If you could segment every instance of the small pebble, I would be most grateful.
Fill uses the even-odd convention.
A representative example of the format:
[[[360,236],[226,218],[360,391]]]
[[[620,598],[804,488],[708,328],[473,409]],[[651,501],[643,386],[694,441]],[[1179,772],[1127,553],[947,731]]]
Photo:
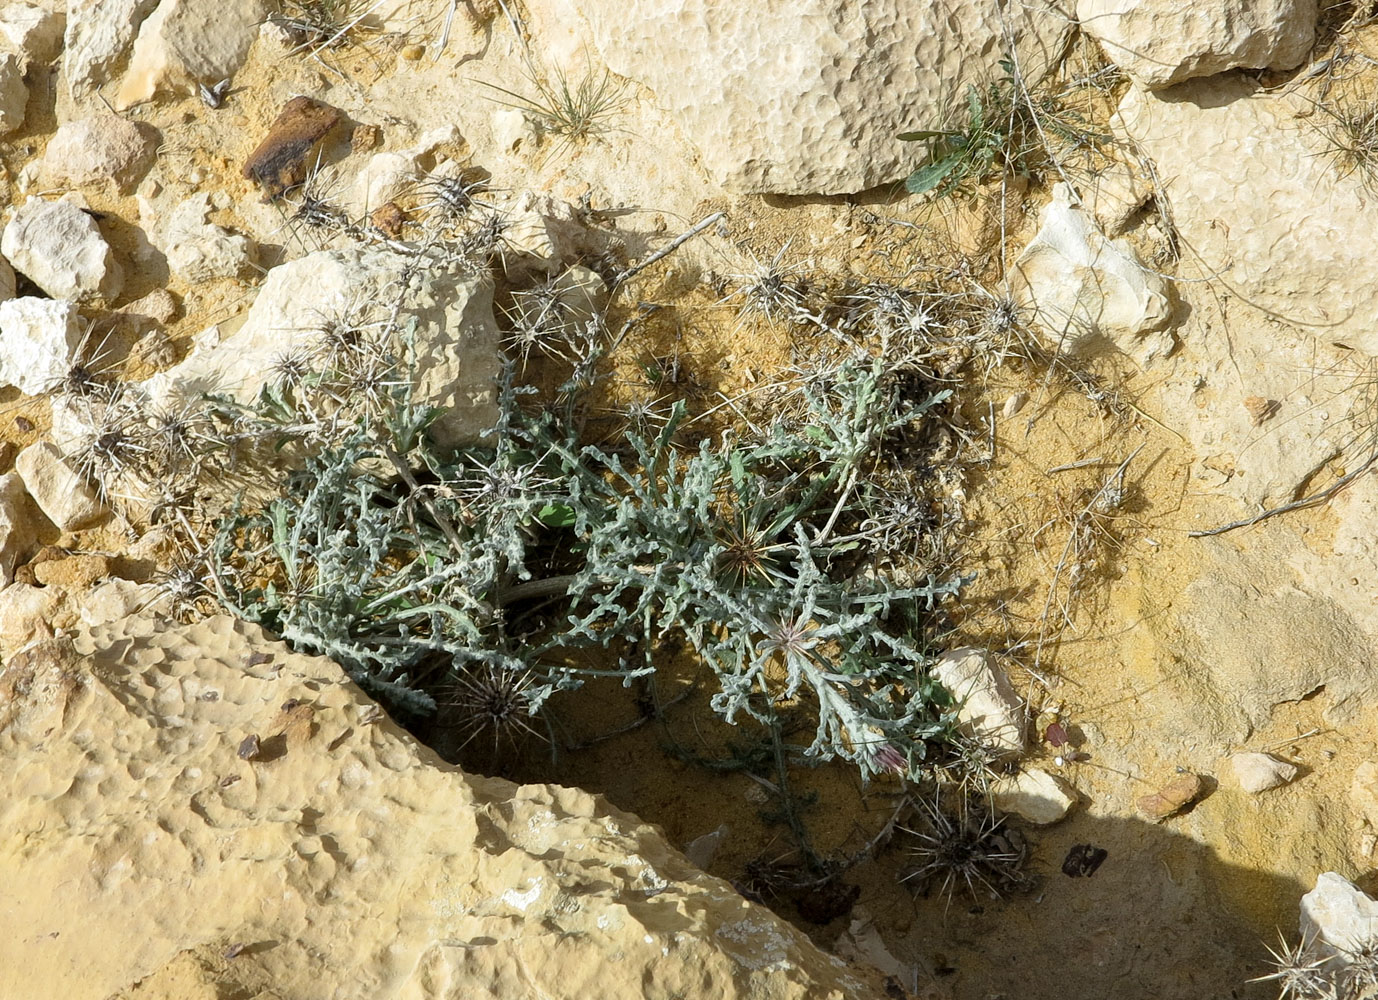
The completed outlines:
[[[1235,754],[1229,759],[1235,776],[1243,790],[1251,794],[1257,794],[1288,783],[1296,778],[1298,771],[1296,766],[1265,753],[1247,752]]]
[[[1199,799],[1205,793],[1205,785],[1200,776],[1192,773],[1181,773],[1161,787],[1158,791],[1138,798],[1136,804],[1141,814],[1155,821],[1162,821],[1178,813]]]

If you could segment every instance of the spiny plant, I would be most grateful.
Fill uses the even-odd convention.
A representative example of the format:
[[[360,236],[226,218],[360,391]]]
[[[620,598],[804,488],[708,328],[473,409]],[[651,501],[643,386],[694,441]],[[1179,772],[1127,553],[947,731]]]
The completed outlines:
[[[898,828],[913,838],[907,851],[917,866],[902,878],[921,886],[936,885],[949,906],[957,891],[964,889],[975,902],[980,900],[979,891],[997,897],[1025,881],[1021,870],[1025,852],[1017,848],[992,809],[962,794],[956,806],[945,807],[936,792],[931,802],[923,798],[915,800],[925,829]]]
[[[834,544],[828,536],[850,505],[845,487],[899,425],[921,419],[946,393],[905,404],[887,384],[882,360],[859,359],[840,365],[828,387],[808,391],[802,416],[759,437],[731,433],[684,442],[685,407],[678,403],[653,438],[629,431],[625,449],[611,450],[580,443],[570,412],[527,411],[511,364],[499,390],[501,418],[486,443],[445,453],[431,445],[424,431],[432,415],[413,404],[404,378],[380,413],[337,429],[265,508],[226,520],[212,556],[221,590],[237,614],[263,623],[300,647],[334,656],[366,688],[407,712],[434,712],[434,686],[447,675],[497,670],[522,677],[530,713],[537,714],[552,695],[600,674],[629,680],[654,672],[654,649],[670,637],[687,640],[719,680],[712,706],[729,723],[744,715],[770,725],[783,703],[814,704],[818,722],[808,755],[852,759],[864,773],[892,769],[897,756],[916,769],[950,729],[950,700],[929,674],[921,635],[923,616],[959,588],[960,580],[930,578],[906,589],[855,573],[854,544]],[[279,419],[287,438],[306,422],[285,389],[260,405],[259,420]],[[611,666],[588,666],[571,653],[589,647],[609,648]]]
[[[278,8],[267,20],[283,27],[298,40],[299,48],[315,53],[348,45],[356,33],[363,31],[366,19],[380,5],[376,0],[278,0]]]

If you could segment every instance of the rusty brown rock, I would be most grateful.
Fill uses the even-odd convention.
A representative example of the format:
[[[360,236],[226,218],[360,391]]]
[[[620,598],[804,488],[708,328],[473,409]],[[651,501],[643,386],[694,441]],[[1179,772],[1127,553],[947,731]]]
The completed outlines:
[[[357,154],[371,152],[382,144],[382,129],[376,124],[360,124],[355,126],[351,134],[351,152]]]
[[[298,96],[287,102],[270,128],[268,134],[249,156],[243,169],[243,176],[259,183],[271,198],[276,198],[288,189],[301,183],[306,179],[308,171],[328,137],[345,119],[343,113],[328,104],[303,96]]]
[[[1200,776],[1192,773],[1181,773],[1166,783],[1156,792],[1138,798],[1136,804],[1141,814],[1154,821],[1164,820],[1181,811],[1198,800],[1206,791],[1205,783]]]
[[[391,239],[397,239],[401,237],[404,225],[406,221],[406,215],[396,203],[391,201],[377,208],[370,216],[370,221],[374,228]]]

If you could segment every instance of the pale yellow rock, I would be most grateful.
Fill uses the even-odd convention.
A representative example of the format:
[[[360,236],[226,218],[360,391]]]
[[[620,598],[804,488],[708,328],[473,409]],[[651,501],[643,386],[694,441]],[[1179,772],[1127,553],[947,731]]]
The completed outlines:
[[[213,346],[196,350],[181,363],[143,383],[155,404],[200,399],[204,392],[226,392],[244,404],[251,403],[272,374],[273,362],[294,350],[317,351],[324,325],[346,319],[376,330],[389,317],[406,273],[411,273],[411,258],[381,250],[351,248],[313,253],[270,270],[240,330]],[[444,445],[473,440],[491,427],[496,415],[494,379],[498,371],[498,333],[492,311],[492,279],[464,273],[459,266],[436,261],[413,277],[400,311],[404,324],[415,318],[413,366],[400,374],[413,380],[415,398],[444,410],[429,431]],[[392,346],[404,354],[401,343]]]
[[[1007,677],[987,651],[969,647],[950,651],[939,658],[933,666],[933,675],[953,696],[958,703],[957,717],[969,732],[991,747],[1008,752],[1021,750],[1024,746],[1022,705]]]
[[[1153,89],[1239,67],[1282,69],[1296,68],[1306,57],[1314,40],[1318,0],[1214,0],[1205,4],[1188,0],[1077,0],[1076,18],[1084,32],[1099,41],[1107,57],[1137,82]]]
[[[588,21],[598,53],[615,74],[646,86],[699,151],[712,180],[737,193],[828,194],[854,192],[900,178],[919,164],[917,148],[896,139],[899,132],[961,124],[968,84],[981,86],[1003,74],[999,64],[1012,40],[1027,78],[1038,79],[1072,20],[1045,2],[1004,4],[989,0],[944,0],[908,4],[893,0],[764,0],[731,4],[716,0],[536,0],[528,5],[536,31],[570,18],[571,8]]]
[[[1158,181],[1170,200],[1172,219],[1201,271],[1218,280],[1260,312],[1267,311],[1309,336],[1378,356],[1378,327],[1369,320],[1378,310],[1378,285],[1367,277],[1378,246],[1378,205],[1366,190],[1361,172],[1340,170],[1324,152],[1324,138],[1297,120],[1297,111],[1314,111],[1302,101],[1272,94],[1243,76],[1189,82],[1160,97],[1137,88],[1129,89],[1111,125],[1155,163]]]
[[[333,662],[290,653],[254,627],[221,616],[190,627],[137,619],[80,633],[71,652],[51,641],[0,676],[0,872],[7,887],[0,913],[0,997],[84,999],[252,996],[291,1000],[356,997],[443,1000],[477,997],[622,1000],[667,997],[863,1000],[884,995],[866,975],[819,951],[804,935],[723,883],[694,869],[652,828],[583,791],[470,777],[443,763],[383,717]],[[275,756],[244,761],[236,750],[248,734],[275,744]]]
[[[1172,309],[1166,280],[1142,266],[1132,246],[1122,240],[1110,240],[1096,228],[1095,222],[1073,203],[1073,194],[1067,183],[1054,186],[1054,197],[1043,210],[1039,231],[1016,260],[1010,290],[1051,349],[1068,356],[1085,357],[1113,349],[1129,355],[1145,367],[1171,353],[1176,341],[1165,328],[1171,323]]]
[[[990,791],[992,804],[1001,812],[1015,815],[1035,825],[1047,825],[1058,822],[1069,813],[1076,801],[1076,794],[1061,778],[1039,768],[1029,768],[1012,777],[1002,778],[992,784]]]
[[[120,110],[149,99],[161,92],[184,94],[195,92],[198,84],[212,85],[232,76],[242,64],[268,12],[264,0],[161,0],[156,10],[141,24],[127,71],[114,102]]]
[[[57,447],[46,441],[38,441],[22,450],[16,458],[15,467],[31,497],[54,524],[65,530],[77,530],[91,526],[105,517],[109,512],[93,488],[73,468]]]
[[[1237,782],[1244,791],[1255,794],[1290,783],[1297,776],[1298,770],[1296,766],[1266,753],[1244,752],[1235,754],[1230,757],[1230,763]]]
[[[0,590],[0,662],[4,661],[34,641],[53,637],[54,623],[66,617],[67,595],[60,587],[39,587],[24,583],[14,582]]]

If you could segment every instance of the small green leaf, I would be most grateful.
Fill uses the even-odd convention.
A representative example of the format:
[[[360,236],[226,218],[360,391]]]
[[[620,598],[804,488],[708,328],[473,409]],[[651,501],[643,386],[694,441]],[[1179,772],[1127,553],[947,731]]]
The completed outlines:
[[[949,130],[921,130],[901,133],[896,137],[901,141],[925,141],[938,139],[959,137],[961,133]]]
[[[575,510],[571,505],[559,503],[546,503],[536,513],[536,519],[547,527],[564,528],[574,526],[576,518]]]
[[[910,174],[906,181],[906,189],[913,194],[923,194],[929,192],[947,179],[963,160],[961,151],[953,153]]]

